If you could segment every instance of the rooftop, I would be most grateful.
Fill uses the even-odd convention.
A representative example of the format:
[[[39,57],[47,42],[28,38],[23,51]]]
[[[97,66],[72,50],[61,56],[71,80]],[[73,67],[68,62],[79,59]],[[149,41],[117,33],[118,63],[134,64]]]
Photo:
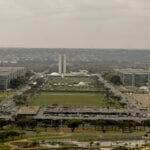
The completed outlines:
[[[20,107],[20,109],[19,109],[17,114],[22,115],[36,115],[38,112],[40,108],[39,106],[22,106],[24,107]]]
[[[17,71],[20,70],[24,69],[24,67],[0,67],[0,76],[2,76],[9,75],[9,74]]]
[[[126,74],[148,74],[149,71],[150,73],[150,71],[142,69],[138,69],[129,68],[125,69],[115,69],[115,71]]]

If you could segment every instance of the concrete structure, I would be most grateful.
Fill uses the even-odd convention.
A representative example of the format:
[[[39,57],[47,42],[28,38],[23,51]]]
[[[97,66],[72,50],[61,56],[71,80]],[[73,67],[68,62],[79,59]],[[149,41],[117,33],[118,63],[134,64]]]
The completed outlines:
[[[26,72],[26,69],[23,67],[0,67],[0,90],[7,90],[8,87],[9,89],[10,83],[11,80],[21,76],[24,76]]]
[[[32,119],[32,118],[37,115],[40,108],[41,107],[35,106],[22,106],[24,107],[20,107],[18,111],[17,113],[16,111],[16,116],[17,114],[16,119],[17,120]]]
[[[122,83],[127,86],[143,86],[150,85],[150,74],[149,70],[139,69],[133,69],[130,68],[126,69],[117,69],[115,70],[121,78]]]
[[[59,74],[63,75],[66,74],[66,55],[63,53],[59,53],[59,69],[58,67],[59,71],[58,69],[59,73]]]
[[[60,74],[56,72],[54,72],[49,75],[51,76],[60,76]]]
[[[90,76],[88,71],[86,70],[80,70],[77,72],[73,72],[67,73],[67,76]]]
[[[31,115],[32,116],[37,114],[39,110],[40,107],[38,106],[23,106],[22,108],[21,106],[17,113],[17,115]]]
[[[117,121],[122,120],[131,120],[136,121],[149,120],[149,112],[142,111],[138,110],[124,109],[110,109],[104,108],[106,109],[85,107],[80,108],[76,108],[58,107],[44,107],[39,110],[38,114],[34,116],[34,119],[41,121],[44,120],[67,120],[72,119],[89,120],[89,121],[96,120],[113,120]]]

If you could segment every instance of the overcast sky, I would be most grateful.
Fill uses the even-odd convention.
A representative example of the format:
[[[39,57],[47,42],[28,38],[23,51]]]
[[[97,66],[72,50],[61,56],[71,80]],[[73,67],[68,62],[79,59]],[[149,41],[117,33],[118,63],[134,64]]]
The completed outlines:
[[[150,0],[0,0],[0,47],[6,46],[7,47],[15,47],[19,46],[24,47],[55,47],[96,48],[150,48]]]

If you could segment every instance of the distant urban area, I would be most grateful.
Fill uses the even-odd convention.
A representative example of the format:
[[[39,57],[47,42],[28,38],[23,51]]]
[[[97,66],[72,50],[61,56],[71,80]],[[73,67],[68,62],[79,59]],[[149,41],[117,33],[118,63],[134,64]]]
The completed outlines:
[[[128,49],[70,49],[60,48],[56,49],[32,48],[0,48],[0,136],[0,150],[59,150],[81,150],[85,149],[92,150],[139,150],[150,149],[150,50]]]

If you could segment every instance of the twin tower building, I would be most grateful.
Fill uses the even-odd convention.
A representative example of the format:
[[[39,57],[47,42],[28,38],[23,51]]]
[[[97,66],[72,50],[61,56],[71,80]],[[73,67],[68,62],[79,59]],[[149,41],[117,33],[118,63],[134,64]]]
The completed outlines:
[[[63,75],[62,76],[66,74],[66,54],[62,53],[59,53],[59,61],[58,68],[59,74]]]

